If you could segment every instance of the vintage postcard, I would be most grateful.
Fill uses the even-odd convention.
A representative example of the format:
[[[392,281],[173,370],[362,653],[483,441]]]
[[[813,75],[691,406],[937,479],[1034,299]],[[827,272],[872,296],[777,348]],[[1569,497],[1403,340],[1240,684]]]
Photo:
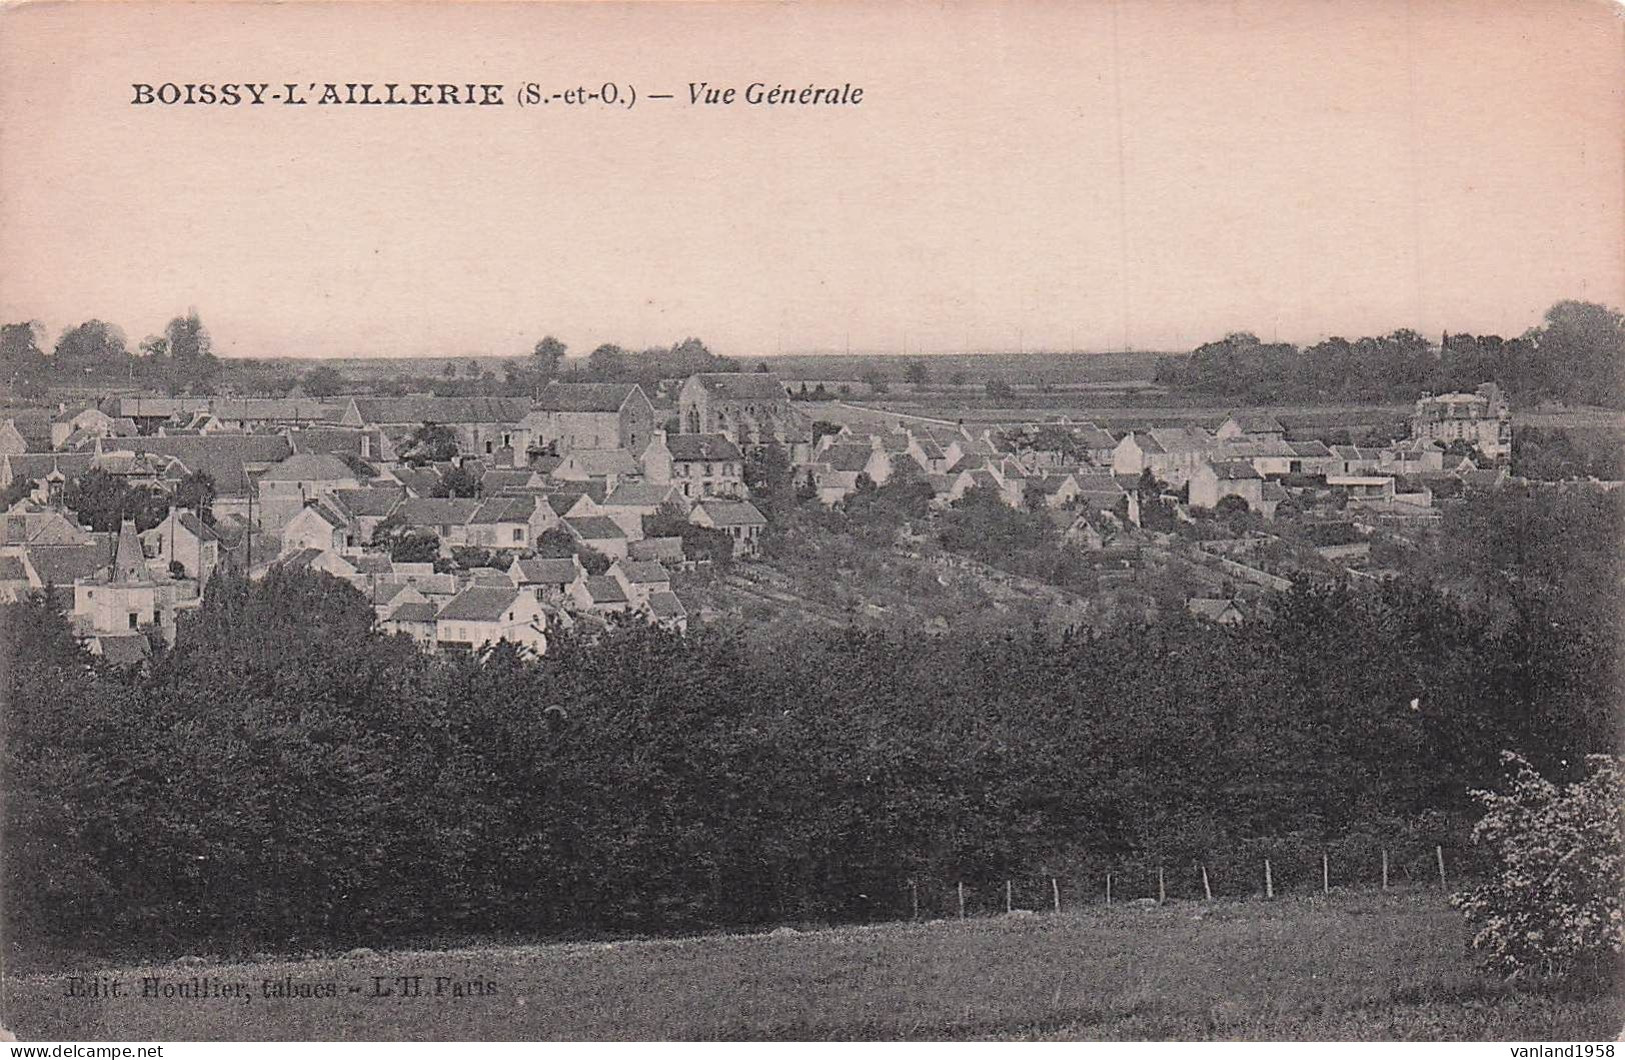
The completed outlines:
[[[951,1040],[1506,1042],[1517,1056],[1609,1057],[1625,1023],[1620,654],[1625,605],[1625,17],[1603,0],[1080,0],[671,3],[131,2],[0,7],[0,1019],[14,1056],[187,1055],[185,1042],[666,1041]]]

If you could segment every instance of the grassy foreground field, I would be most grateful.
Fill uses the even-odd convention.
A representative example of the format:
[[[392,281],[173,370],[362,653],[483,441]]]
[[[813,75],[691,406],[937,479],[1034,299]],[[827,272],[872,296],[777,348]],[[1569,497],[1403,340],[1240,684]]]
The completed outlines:
[[[1434,1039],[1599,1040],[1619,1034],[1625,1000],[1508,985],[1476,971],[1465,952],[1462,924],[1435,891],[1152,907],[1089,908],[1078,912],[727,937],[397,953],[348,959],[140,967],[101,972],[135,997],[67,998],[68,973],[17,978],[8,983],[8,1021],[22,1040],[413,1039]],[[172,984],[245,984],[242,999],[140,997],[144,977]],[[265,997],[266,989],[318,985],[334,990],[331,997]],[[403,996],[399,976],[421,976],[422,996]]]

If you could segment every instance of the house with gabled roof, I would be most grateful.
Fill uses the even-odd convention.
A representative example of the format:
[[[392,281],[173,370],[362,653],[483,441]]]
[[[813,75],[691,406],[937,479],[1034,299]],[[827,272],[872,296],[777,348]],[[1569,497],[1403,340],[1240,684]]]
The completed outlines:
[[[673,484],[658,484],[647,482],[623,482],[605,496],[602,502],[594,504],[594,511],[580,514],[601,514],[616,521],[627,534],[630,541],[641,539],[644,518],[655,515],[663,504],[671,504],[687,512],[690,503]]]
[[[618,449],[577,449],[564,456],[547,477],[551,482],[603,482],[610,491],[623,480],[642,476],[643,470],[639,462],[628,450]]]
[[[374,586],[372,600],[381,632],[387,635],[402,634],[408,635],[421,650],[432,651],[435,639],[435,621],[440,606],[412,585],[398,583]]]
[[[592,576],[588,575],[573,585],[570,590],[572,602],[579,610],[597,614],[620,613],[629,610],[631,602],[621,584],[614,578],[607,575]]]
[[[523,496],[493,497],[483,501],[469,517],[466,534],[468,544],[497,549],[527,549],[533,547],[542,534],[559,523],[559,518],[550,506],[537,495]]]
[[[289,428],[286,432],[294,453],[324,453],[342,458],[348,457],[365,461],[391,463],[397,459],[393,445],[387,433],[377,428],[357,428],[329,426]]]
[[[506,494],[510,495],[530,491],[539,491],[545,489],[547,484],[545,477],[538,474],[530,468],[506,468],[499,466],[487,470],[480,476],[478,488],[479,496],[488,497]]]
[[[652,593],[671,590],[671,576],[664,566],[656,561],[628,560],[615,560],[606,574],[617,581],[634,606],[644,606]]]
[[[502,642],[514,644],[537,655],[546,653],[546,612],[534,594],[515,587],[471,585],[443,605],[435,616],[435,646],[438,651],[473,651]]]
[[[258,518],[261,527],[270,530],[280,530],[311,501],[323,499],[338,491],[360,489],[361,481],[357,472],[341,459],[326,453],[297,453],[289,456],[262,472],[257,479],[259,498]]]
[[[430,530],[440,538],[443,554],[453,547],[469,545],[468,526],[474,513],[479,509],[481,502],[471,498],[438,498],[408,497],[392,512],[392,517],[398,517],[405,528],[416,530]]]
[[[606,516],[576,516],[563,518],[562,523],[575,539],[583,545],[612,558],[627,558],[629,537],[619,524]]]
[[[186,576],[204,585],[221,563],[220,538],[215,530],[189,509],[176,507],[171,509],[160,523],[140,536],[144,547],[165,569],[176,563],[184,570]]]
[[[1202,463],[1189,478],[1189,502],[1192,507],[1214,509],[1224,497],[1235,496],[1245,501],[1249,509],[1261,511],[1264,480],[1252,463],[1245,460],[1220,460],[1210,463]]]
[[[629,558],[637,560],[656,560],[669,567],[681,567],[686,561],[681,537],[671,536],[645,537],[639,540],[630,541],[628,550]]]
[[[1234,600],[1222,599],[1191,598],[1187,602],[1187,609],[1192,615],[1205,621],[1227,626],[1239,625],[1245,620]]]
[[[713,498],[700,501],[689,513],[689,520],[696,525],[725,532],[734,540],[734,557],[754,557],[760,553],[760,535],[767,525],[766,517],[749,501],[737,501]]]
[[[1071,473],[1061,472],[1050,474],[1031,480],[1032,486],[1042,498],[1046,508],[1059,509],[1073,505],[1080,495],[1076,478]]]
[[[1148,468],[1158,480],[1176,487],[1185,483],[1196,468],[1207,461],[1218,442],[1202,428],[1156,428],[1147,431],[1127,433],[1113,450],[1111,465],[1114,474],[1138,477]]]
[[[905,451],[928,475],[944,473],[952,462],[941,444],[929,436],[911,433],[909,445]]]
[[[19,455],[29,452],[28,441],[19,429],[14,418],[8,418],[0,423],[0,455]]]
[[[346,557],[334,550],[313,548],[304,548],[281,554],[272,561],[250,572],[250,578],[257,580],[263,577],[271,569],[325,573],[356,585],[361,581],[359,573]]]
[[[397,465],[387,470],[387,477],[400,485],[410,496],[424,498],[434,497],[443,487],[441,472],[433,466],[417,466]],[[381,480],[373,480],[374,485],[378,484]]]
[[[95,406],[68,410],[52,418],[50,426],[50,442],[53,449],[63,449],[69,438],[80,432],[86,437],[112,437],[115,433],[115,418]],[[8,443],[4,426],[0,424],[0,451],[6,451]]]
[[[1382,463],[1382,452],[1380,448],[1349,445],[1335,445],[1330,447],[1338,463],[1326,473],[1330,475],[1355,476],[1374,474]]]
[[[655,439],[644,451],[641,461],[647,480],[653,483],[674,485],[691,501],[707,497],[743,498],[746,493],[743,476],[743,453],[731,439],[721,434],[690,434],[668,435],[663,431],[655,431]]]
[[[656,426],[656,412],[643,388],[638,383],[578,383],[552,381],[541,390],[533,407],[521,421],[529,432],[534,449],[550,448],[561,457],[579,449],[600,450],[621,449],[637,455],[650,443]]]
[[[92,542],[91,532],[81,526],[62,509],[40,506],[26,498],[6,511],[0,522],[0,544],[13,545],[83,545]]]
[[[540,600],[557,604],[570,594],[572,586],[586,577],[585,569],[581,566],[578,556],[562,557],[538,557],[527,559],[515,558],[508,569],[510,579],[516,587],[530,591]]]
[[[1291,451],[1290,466],[1290,473],[1313,476],[1322,476],[1343,470],[1342,461],[1320,440],[1288,441],[1288,446]]]
[[[283,555],[309,548],[348,554],[360,547],[358,530],[337,506],[321,498],[310,501],[284,525],[281,532]]]
[[[687,612],[677,595],[670,591],[658,591],[650,594],[646,607],[651,621],[658,626],[680,632],[687,631]]]
[[[531,446],[530,430],[521,424],[531,409],[528,399],[501,397],[438,397],[419,395],[400,397],[353,397],[347,402],[338,420],[339,425],[349,427],[377,427],[409,432],[427,423],[450,427],[456,435],[460,452],[466,456],[492,456],[499,450],[507,449],[521,455]]]
[[[375,484],[368,487],[352,490],[342,489],[333,491],[327,499],[337,512],[344,516],[355,529],[355,542],[360,545],[371,545],[376,528],[394,512],[407,496],[404,488],[396,484],[380,485]]]
[[[1268,440],[1285,441],[1285,428],[1276,418],[1266,413],[1232,413],[1214,432],[1218,441],[1263,441]]]

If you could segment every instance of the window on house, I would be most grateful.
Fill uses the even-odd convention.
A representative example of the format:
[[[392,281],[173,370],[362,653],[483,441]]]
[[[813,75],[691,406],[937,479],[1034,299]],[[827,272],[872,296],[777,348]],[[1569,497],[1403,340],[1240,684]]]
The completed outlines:
[[[512,540],[516,542],[522,542],[524,538],[524,532],[523,528],[515,528],[512,532]]]
[[[494,446],[492,441],[488,440],[485,443],[484,450],[487,455],[494,453]]]
[[[128,616],[128,627],[135,630],[138,626],[139,613],[131,612]]]
[[[153,624],[157,625],[161,624],[161,612],[156,608],[153,613]]]
[[[707,477],[713,474],[713,463],[707,462],[704,467],[704,473]]]

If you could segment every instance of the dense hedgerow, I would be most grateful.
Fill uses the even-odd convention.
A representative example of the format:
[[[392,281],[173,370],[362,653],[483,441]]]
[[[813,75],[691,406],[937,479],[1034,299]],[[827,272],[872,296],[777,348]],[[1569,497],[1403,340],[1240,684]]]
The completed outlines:
[[[844,629],[778,642],[726,627],[676,635],[632,623],[589,641],[561,633],[541,661],[498,650],[477,658],[425,657],[409,641],[371,633],[372,610],[361,594],[328,576],[286,574],[257,583],[218,578],[172,648],[138,671],[112,669],[83,656],[64,621],[40,599],[0,608],[6,700],[4,889],[10,941],[149,948],[291,948],[487,932],[662,931],[807,919],[865,919],[907,915],[912,880],[929,912],[944,913],[957,879],[991,894],[1006,878],[1057,875],[1081,887],[1113,870],[1122,894],[1147,893],[1164,866],[1172,893],[1191,893],[1205,864],[1218,894],[1256,893],[1260,858],[1271,857],[1278,885],[1318,887],[1320,853],[1330,851],[1336,881],[1376,881],[1380,847],[1391,851],[1396,879],[1428,877],[1434,844],[1444,845],[1454,874],[1471,872],[1469,790],[1494,782],[1501,747],[1521,748],[1540,767],[1615,744],[1611,643],[1592,619],[1533,595],[1493,618],[1427,587],[1297,590],[1280,598],[1273,617],[1228,630],[1178,616],[1101,635],[1053,636],[1027,629],[992,638]]]

